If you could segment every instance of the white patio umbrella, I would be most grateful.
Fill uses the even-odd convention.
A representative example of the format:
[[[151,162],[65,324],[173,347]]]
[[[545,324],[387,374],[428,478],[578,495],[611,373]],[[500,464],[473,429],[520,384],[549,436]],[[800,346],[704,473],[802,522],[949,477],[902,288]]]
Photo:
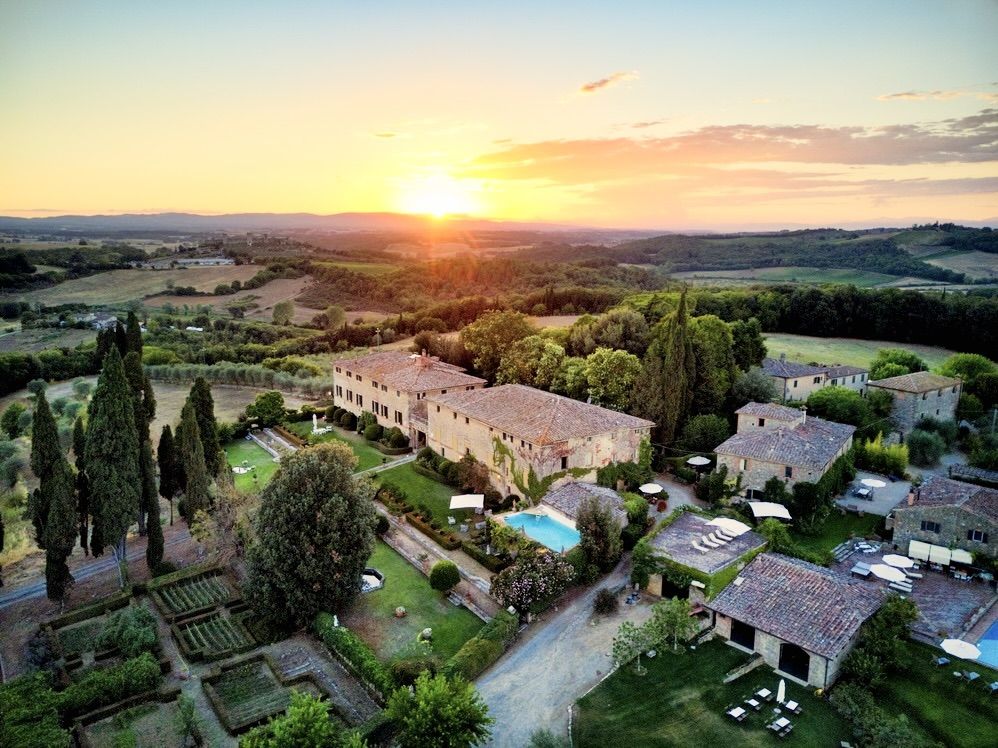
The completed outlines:
[[[883,579],[890,582],[900,582],[905,580],[906,576],[901,570],[885,564],[875,564],[870,567],[870,572],[879,578]]]
[[[861,479],[861,483],[865,486],[876,489],[886,487],[886,482],[878,479],[871,478]]]
[[[484,494],[468,494],[466,495],[456,495],[451,497],[450,504],[450,509],[483,508],[484,502]]]
[[[722,529],[725,534],[733,537],[737,537],[752,530],[747,524],[731,518],[725,517],[718,517],[708,522],[707,524],[713,525]]]
[[[661,485],[654,483],[648,483],[640,486],[639,490],[643,493],[652,495],[657,494],[663,491],[663,487]]]
[[[981,653],[979,648],[972,643],[959,639],[946,639],[941,642],[941,648],[949,654],[962,659],[973,660],[977,659]]]
[[[911,568],[914,564],[914,561],[906,556],[904,556],[897,554],[888,554],[883,557],[883,562],[893,567],[901,569]]]
[[[786,684],[784,679],[781,679],[778,686],[777,695],[777,703],[783,704],[785,700],[786,694]]]
[[[690,458],[687,460],[687,464],[696,467],[702,467],[710,464],[711,461],[707,458],[699,455]]]

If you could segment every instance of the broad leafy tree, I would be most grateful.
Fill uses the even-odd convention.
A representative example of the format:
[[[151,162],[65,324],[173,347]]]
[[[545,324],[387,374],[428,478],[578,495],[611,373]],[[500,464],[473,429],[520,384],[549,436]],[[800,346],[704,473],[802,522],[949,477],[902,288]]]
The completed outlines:
[[[336,720],[330,718],[328,703],[312,694],[292,690],[289,706],[285,713],[273,718],[269,722],[246,733],[239,741],[240,748],[349,748],[363,745],[353,733],[347,734]]]
[[[246,589],[247,600],[257,613],[277,624],[307,624],[322,609],[341,610],[359,593],[362,573],[373,550],[375,512],[371,498],[352,476],[357,460],[348,446],[340,443],[328,443],[299,451],[285,458],[273,479],[263,490],[256,522],[257,541],[249,553],[249,577]]]
[[[594,404],[617,410],[625,410],[631,399],[634,384],[641,372],[641,363],[637,356],[622,350],[600,347],[586,357],[584,368],[588,393]]]
[[[651,647],[650,631],[643,625],[639,626],[630,621],[625,621],[620,626],[612,644],[611,656],[615,665],[620,668],[633,661],[635,662],[634,670],[636,674],[643,675],[647,672],[641,662],[641,655]]]
[[[731,402],[735,409],[751,402],[765,403],[774,401],[781,395],[773,379],[760,368],[754,367],[737,377],[734,382],[732,388]]]
[[[276,325],[290,325],[293,319],[295,310],[294,302],[290,300],[286,300],[277,303],[273,309],[272,322]]]
[[[488,715],[487,707],[473,686],[461,678],[449,679],[442,675],[432,676],[424,670],[416,680],[413,690],[397,689],[389,699],[386,712],[398,728],[397,741],[400,748],[423,748],[430,745],[436,748],[467,748],[485,743],[491,735],[490,725],[493,721]]]
[[[115,346],[109,354],[102,369],[94,395],[89,406],[89,420],[86,435],[86,462],[90,488],[90,503],[93,528],[91,536],[91,549],[95,555],[100,555],[106,546],[112,546],[120,563],[124,563],[125,538],[129,526],[137,515],[141,493],[141,478],[138,441],[131,398],[120,354]]]
[[[691,607],[689,599],[673,598],[657,602],[652,608],[652,616],[644,625],[648,633],[649,640],[653,646],[660,646],[670,642],[674,651],[678,650],[680,641],[685,641],[695,634],[698,628],[698,621],[690,615]]]
[[[882,379],[909,373],[926,370],[928,366],[923,359],[908,350],[895,348],[880,349],[870,366],[869,376],[871,380]]]
[[[714,315],[693,317],[689,325],[689,332],[695,359],[695,375],[692,386],[692,414],[716,414],[722,412],[739,370],[736,363],[733,351],[733,338],[730,326]]]
[[[736,320],[730,324],[733,342],[733,353],[737,367],[743,371],[747,371],[753,367],[761,366],[762,362],[766,355],[767,351],[760,321],[753,317],[747,320]]]
[[[22,435],[23,431],[20,424],[21,415],[27,410],[24,405],[17,402],[12,402],[4,411],[2,417],[0,417],[0,428],[7,434],[9,438],[14,439]]]
[[[275,425],[285,417],[285,409],[283,396],[278,391],[268,391],[257,396],[254,402],[246,407],[246,415],[252,421],[264,427]]]
[[[523,313],[511,311],[489,311],[482,315],[475,321],[462,329],[460,338],[464,346],[473,357],[475,368],[487,379],[494,382],[503,358],[515,343],[538,332]]]
[[[593,564],[603,571],[608,571],[617,563],[623,551],[623,546],[621,536],[622,528],[614,517],[609,505],[594,497],[588,497],[582,504],[577,515],[576,523],[580,536],[580,548],[589,564]]]
[[[503,355],[496,377],[496,384],[522,384],[543,389],[550,389],[565,357],[565,351],[561,345],[540,335],[532,335],[514,342]]]
[[[643,315],[631,309],[621,308],[610,310],[604,314],[596,316],[585,315],[574,323],[569,330],[567,347],[573,356],[588,356],[600,347],[622,350],[637,356],[643,355],[649,344],[649,326]]]
[[[727,420],[719,415],[696,415],[688,421],[683,428],[679,441],[681,448],[687,450],[695,452],[711,452],[731,435],[731,429]]]

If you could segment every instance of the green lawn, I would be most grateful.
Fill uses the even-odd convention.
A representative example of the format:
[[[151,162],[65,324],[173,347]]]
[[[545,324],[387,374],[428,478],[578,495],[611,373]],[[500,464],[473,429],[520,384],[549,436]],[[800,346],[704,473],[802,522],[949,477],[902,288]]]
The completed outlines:
[[[851,513],[841,514],[837,510],[833,510],[822,528],[821,532],[816,535],[806,535],[792,532],[796,542],[803,547],[815,551],[823,551],[830,550],[849,538],[855,536],[862,537],[875,531],[882,523],[883,517],[877,515],[867,514],[861,517]]]
[[[362,436],[334,426],[334,431],[320,436],[312,437],[312,421],[303,421],[289,424],[285,427],[291,432],[303,437],[309,437],[310,443],[322,443],[332,441],[338,441],[348,444],[359,460],[355,471],[362,471],[381,464],[384,459],[392,460],[397,458],[385,455],[375,448],[369,445]],[[320,425],[324,425],[320,418]]]
[[[780,741],[764,726],[775,717],[769,704],[739,723],[726,716],[725,711],[764,686],[775,692],[780,678],[766,666],[756,668],[730,684],[722,684],[725,673],[749,659],[747,655],[715,639],[699,647],[697,651],[676,655],[666,652],[653,659],[643,658],[649,673],[638,677],[631,666],[621,668],[587,696],[577,702],[573,733],[574,745],[578,747],[611,745],[651,747],[698,746],[757,746],[769,748]],[[786,743],[799,746],[837,746],[841,740],[851,740],[851,730],[830,704],[815,697],[812,690],[787,681],[787,697],[802,704],[801,715],[788,715],[795,728]]]
[[[829,364],[838,364],[868,367],[881,348],[900,348],[912,351],[924,359],[932,370],[955,352],[944,348],[887,341],[866,340],[845,338],[826,338],[787,334],[778,334],[770,333],[765,336],[768,356],[777,358],[784,352],[789,360],[807,363],[813,361]]]
[[[734,283],[744,284],[753,283],[796,283],[822,285],[831,283],[850,284],[859,287],[874,287],[897,281],[899,277],[875,272],[852,269],[805,267],[801,266],[780,266],[742,270],[688,271],[673,273],[671,277],[688,281],[695,284],[699,281],[709,284]]]
[[[950,666],[938,668],[930,662],[941,654],[940,650],[911,641],[909,645],[905,673],[889,677],[887,686],[876,694],[881,705],[892,714],[905,714],[935,740],[944,745],[956,748],[985,748],[995,745],[998,720],[998,699],[985,691],[985,685],[998,680],[998,672],[979,663],[956,660]],[[954,678],[953,673],[957,669],[977,672],[982,676],[973,684]]]
[[[380,479],[393,483],[403,489],[408,496],[410,503],[415,505],[424,504],[430,509],[434,518],[446,526],[448,516],[460,517],[449,509],[450,500],[458,491],[451,487],[416,472],[411,462],[403,465],[378,473]]]
[[[224,446],[229,465],[234,467],[249,466],[255,466],[255,470],[245,474],[233,474],[234,483],[237,490],[241,492],[250,492],[260,490],[270,481],[277,469],[278,465],[270,454],[254,442],[244,439],[233,441]]]
[[[343,619],[345,624],[365,640],[384,661],[395,657],[430,651],[444,659],[449,658],[469,639],[479,631],[483,624],[479,618],[463,607],[454,606],[445,596],[430,587],[428,578],[382,541],[378,541],[368,565],[385,575],[385,584],[382,589],[360,595]],[[417,635],[427,626],[433,630],[432,650],[416,642]],[[395,618],[395,611],[398,606],[404,606],[408,614],[403,618]]]

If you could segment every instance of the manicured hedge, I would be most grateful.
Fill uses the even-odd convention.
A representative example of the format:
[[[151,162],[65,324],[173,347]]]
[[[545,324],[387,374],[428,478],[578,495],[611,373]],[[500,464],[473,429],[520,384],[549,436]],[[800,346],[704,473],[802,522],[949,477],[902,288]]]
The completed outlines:
[[[344,626],[335,626],[331,614],[324,612],[316,616],[315,625],[316,633],[326,646],[358,677],[383,700],[394,690],[394,681],[390,672],[378,658],[372,649],[355,634]]]
[[[161,678],[161,665],[151,654],[145,653],[140,656],[108,668],[91,670],[62,692],[62,704],[60,710],[65,715],[75,716],[115,702],[127,697],[155,689],[159,685]]]
[[[152,580],[146,584],[146,589],[150,591],[170,584],[176,581],[184,579],[211,571],[220,571],[219,567],[214,564],[203,564],[201,565],[191,565],[169,574],[163,575]]]
[[[472,680],[483,672],[500,658],[515,638],[519,625],[519,618],[505,610],[501,610],[476,635],[466,642],[456,654],[444,665],[443,672],[451,677],[459,675],[467,680]]]
[[[466,540],[461,547],[464,552],[493,573],[498,573],[512,564],[512,559],[507,556],[496,556],[488,554],[477,545]]]
[[[101,599],[92,604],[71,610],[51,620],[46,624],[54,630],[122,608],[128,605],[132,594],[131,588],[126,589]]]
[[[461,541],[458,536],[448,531],[437,530],[423,520],[416,512],[410,512],[405,515],[408,523],[429,537],[446,550],[455,550],[461,547]]]
[[[0,686],[0,740],[5,748],[70,748],[72,735],[61,727],[59,715],[60,695],[51,689],[51,675],[45,672],[37,672],[16,678]]]

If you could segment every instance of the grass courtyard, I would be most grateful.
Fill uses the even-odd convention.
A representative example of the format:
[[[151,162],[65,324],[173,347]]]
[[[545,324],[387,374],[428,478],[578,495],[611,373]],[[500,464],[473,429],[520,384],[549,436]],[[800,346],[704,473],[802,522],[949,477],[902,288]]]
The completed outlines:
[[[241,492],[251,492],[260,490],[269,482],[278,468],[278,464],[269,453],[254,442],[245,439],[233,441],[224,446],[229,465],[233,467],[250,467],[255,468],[251,472],[242,474],[233,474],[234,483],[237,490]]]
[[[830,551],[838,545],[851,537],[863,537],[876,531],[883,525],[883,516],[868,514],[861,516],[851,513],[842,514],[834,508],[817,535],[807,535],[791,531],[794,539],[800,546],[813,551]]]
[[[411,462],[397,467],[386,470],[377,475],[380,479],[394,484],[401,488],[408,496],[410,502],[414,505],[424,504],[429,508],[434,518],[446,526],[448,516],[459,516],[449,509],[451,497],[456,494],[457,490],[438,481],[416,472]]]
[[[312,443],[323,443],[333,441],[338,441],[348,444],[359,460],[355,471],[362,471],[382,464],[383,460],[398,459],[392,456],[387,456],[371,445],[360,435],[337,427],[331,432],[318,436],[312,436],[312,421],[301,421],[287,425],[286,428],[297,435],[303,437],[308,437]],[[320,425],[326,425],[321,420]]]
[[[780,677],[767,667],[756,668],[730,684],[721,683],[726,673],[747,660],[749,656],[717,640],[682,654],[663,653],[652,659],[642,658],[649,672],[639,677],[630,666],[620,669],[589,694],[576,703],[573,736],[575,746],[629,745],[646,747],[699,746],[705,745],[770,747],[778,742],[773,733],[764,727],[774,716],[771,704],[766,704],[739,724],[725,715],[727,709],[740,703],[760,688],[766,687],[775,693]],[[837,746],[841,740],[851,740],[850,729],[830,704],[815,697],[812,690],[787,681],[787,697],[802,704],[801,715],[788,715],[795,729],[786,743],[804,746]]]
[[[464,607],[452,605],[443,594],[431,589],[428,578],[382,541],[378,541],[368,565],[377,569],[385,576],[385,586],[381,589],[360,595],[349,611],[342,617],[344,624],[361,636],[375,651],[382,660],[390,660],[396,657],[428,652],[428,648],[416,642],[417,635],[425,628],[430,627],[433,633],[432,653],[446,659],[453,655],[463,644],[481,629],[483,622]],[[395,618],[395,609],[400,606],[406,607],[407,615],[403,618]]]

